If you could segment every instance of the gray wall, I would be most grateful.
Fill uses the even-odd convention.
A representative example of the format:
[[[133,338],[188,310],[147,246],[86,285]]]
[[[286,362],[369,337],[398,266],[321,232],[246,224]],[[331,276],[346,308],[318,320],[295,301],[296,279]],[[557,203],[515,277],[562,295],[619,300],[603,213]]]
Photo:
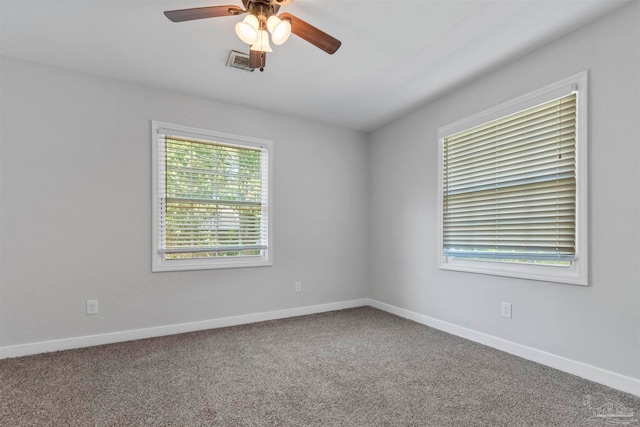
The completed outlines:
[[[0,346],[167,325],[362,298],[366,296],[367,235],[366,230],[367,186],[366,134],[172,93],[3,58],[1,73],[1,192],[2,196],[1,243]],[[151,140],[151,119],[274,140],[274,267],[151,274]],[[99,299],[100,315],[85,316],[86,299]],[[296,279],[304,282],[301,294],[292,292]]]
[[[378,130],[371,136],[370,159],[371,198],[370,243],[370,297],[414,312],[635,378],[640,378],[640,332],[639,167],[640,163],[639,100],[640,53],[638,23],[638,7],[636,3],[501,68]],[[590,227],[591,287],[584,287],[437,270],[437,128],[584,70],[589,70]],[[513,320],[500,318],[500,301],[513,303]]]

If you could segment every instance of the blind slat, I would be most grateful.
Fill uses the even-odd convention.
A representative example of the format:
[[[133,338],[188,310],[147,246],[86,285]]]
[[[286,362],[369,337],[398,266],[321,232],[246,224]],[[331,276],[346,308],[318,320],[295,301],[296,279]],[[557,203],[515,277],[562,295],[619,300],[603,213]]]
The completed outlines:
[[[576,94],[572,94],[443,138],[443,241],[445,254],[450,256],[480,258],[508,258],[517,252],[519,259],[566,259],[575,254],[575,218],[576,188],[575,173],[576,151]]]
[[[160,253],[171,259],[187,257],[205,257],[242,255],[243,252],[266,251],[268,218],[267,199],[267,180],[266,167],[268,154],[266,148],[245,147],[192,138],[179,137],[161,134],[159,138],[159,169],[162,175],[159,181],[160,213],[163,223],[160,229]]]

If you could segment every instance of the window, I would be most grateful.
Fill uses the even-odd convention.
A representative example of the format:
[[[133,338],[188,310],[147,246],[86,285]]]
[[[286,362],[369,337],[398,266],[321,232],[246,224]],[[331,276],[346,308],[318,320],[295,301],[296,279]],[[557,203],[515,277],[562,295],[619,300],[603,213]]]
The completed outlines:
[[[586,76],[585,72],[467,119],[439,129],[440,163],[440,243],[440,268],[445,269],[585,285],[588,279],[587,260],[587,207]]]
[[[166,271],[265,266],[271,265],[270,164],[271,141],[225,134],[152,121],[153,180],[153,239],[152,272]]]

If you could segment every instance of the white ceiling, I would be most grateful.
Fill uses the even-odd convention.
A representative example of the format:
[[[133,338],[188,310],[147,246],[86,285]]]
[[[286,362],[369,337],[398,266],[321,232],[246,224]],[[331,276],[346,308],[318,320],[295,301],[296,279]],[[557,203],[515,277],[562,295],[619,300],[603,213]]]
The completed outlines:
[[[606,14],[631,1],[627,0],[431,0],[298,0],[280,9],[295,15],[341,40],[343,46],[331,56],[294,36],[267,56],[265,72],[246,72],[225,66],[230,49],[249,51],[234,33],[234,24],[242,18],[223,17],[173,24],[161,13],[166,10],[227,4],[242,5],[239,0],[0,0],[1,51],[3,55],[52,65],[88,73],[311,119],[347,128],[370,131],[453,88]]]

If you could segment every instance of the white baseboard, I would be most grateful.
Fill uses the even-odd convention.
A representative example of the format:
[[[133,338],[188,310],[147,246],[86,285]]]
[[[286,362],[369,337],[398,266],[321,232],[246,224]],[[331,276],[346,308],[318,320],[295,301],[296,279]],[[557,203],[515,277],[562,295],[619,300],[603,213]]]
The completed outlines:
[[[79,337],[0,347],[0,359],[7,358],[121,342],[238,325],[305,315],[365,306],[370,306],[466,339],[575,375],[640,397],[640,380],[540,350],[519,344],[417,313],[371,299],[365,298],[347,301],[243,315],[193,322]]]
[[[367,305],[434,328],[520,357],[602,384],[621,391],[640,396],[640,380],[550,353],[516,343],[443,321],[371,299],[367,299]]]
[[[367,299],[358,299],[348,301],[301,307],[214,319],[156,327],[109,333],[63,339],[0,347],[0,359],[24,356],[55,351],[66,350],[93,346],[169,335],[238,325],[312,314],[358,307],[367,305]]]

